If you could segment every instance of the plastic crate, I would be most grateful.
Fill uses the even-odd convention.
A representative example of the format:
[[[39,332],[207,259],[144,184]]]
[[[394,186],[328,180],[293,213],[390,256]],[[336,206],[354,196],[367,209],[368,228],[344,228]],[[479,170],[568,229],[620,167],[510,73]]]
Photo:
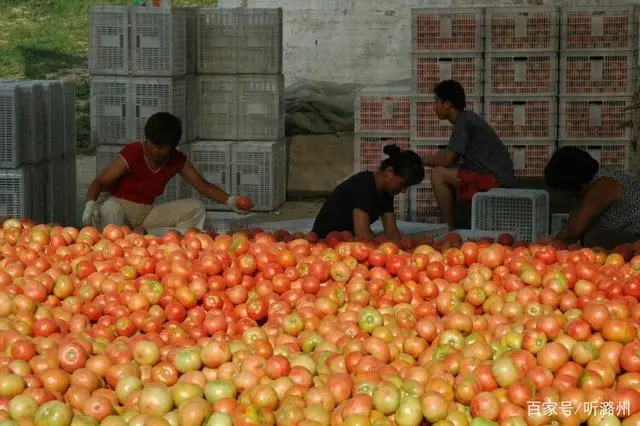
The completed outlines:
[[[198,9],[194,7],[183,8],[185,12],[186,42],[186,73],[189,75],[194,75],[197,71],[197,42],[198,44],[197,23],[198,18],[197,11]]]
[[[238,108],[239,86],[237,77],[232,75],[202,75],[197,77],[198,83],[198,136],[202,139],[218,139],[222,140],[237,139],[238,135],[238,123],[239,119]]]
[[[434,155],[441,151],[446,150],[448,146],[448,140],[432,140],[424,141],[420,140],[412,139],[410,144],[409,149],[415,152],[422,158]]]
[[[266,232],[270,232],[272,233],[279,230],[286,230],[290,233],[307,233],[311,232],[316,218],[306,218],[304,219],[298,219],[281,221],[273,222],[253,223],[253,228],[258,228]]]
[[[130,56],[129,24],[131,11],[131,7],[123,6],[90,6],[89,13],[88,60],[90,74],[115,75],[128,75],[131,69]]]
[[[422,184],[416,185],[409,189],[409,202],[410,220],[422,223],[441,223],[442,221],[439,208],[438,207],[433,189],[431,184],[430,169],[427,169],[425,179]]]
[[[519,189],[502,189],[498,191],[491,191],[474,194],[472,202],[471,229],[476,230],[507,232],[513,233],[516,239],[531,242],[548,234],[549,224],[548,197],[543,195],[541,191],[531,191]]]
[[[412,9],[412,49],[414,53],[445,52],[481,52],[484,47],[484,11],[480,8],[458,8],[454,9],[441,7],[443,8]]]
[[[238,72],[242,74],[278,74],[282,72],[283,66],[283,15],[282,8],[239,8],[235,10],[238,14],[238,45],[239,67]]]
[[[637,33],[637,7],[633,5],[607,6],[591,6],[565,7],[561,9],[561,51],[578,50],[598,51],[631,50],[636,49]]]
[[[540,177],[544,176],[544,169],[553,154],[555,150],[555,141],[538,141],[534,142],[512,141],[503,141],[511,156],[516,177]]]
[[[568,141],[558,141],[558,148],[569,146],[576,147],[586,151],[603,166],[615,168],[617,170],[625,172],[633,170],[634,162],[635,158],[634,145],[632,141],[597,141],[592,142],[584,141]]]
[[[186,98],[185,121],[183,125],[184,136],[185,142],[192,142],[198,139],[198,83],[196,75],[187,75],[185,80],[186,88]]]
[[[421,53],[412,55],[412,81],[414,85],[414,91],[418,94],[427,94],[432,96],[435,86],[442,81],[452,79],[457,81],[464,87],[466,96],[483,96],[483,63],[482,54],[427,54]]]
[[[65,220],[65,203],[72,202],[65,197],[60,195],[67,192],[65,176],[65,162],[64,158],[58,158],[53,160],[47,165],[46,198],[46,208],[45,217],[47,223],[55,223],[62,224]]]
[[[132,74],[136,76],[150,76],[157,77],[184,76],[187,72],[187,40],[186,19],[187,11],[183,8],[133,8],[131,23],[132,43]]]
[[[256,214],[248,214],[244,215],[233,212],[207,212],[204,229],[207,230],[213,230],[219,234],[231,233],[241,231],[245,231],[250,229]]]
[[[239,88],[239,120],[238,139],[250,141],[255,140],[277,140],[285,136],[284,84],[284,77],[281,73],[277,75],[262,75],[238,76]]]
[[[461,237],[463,241],[476,241],[483,240],[496,241],[502,233],[498,231],[488,231],[465,229],[456,229],[453,233],[457,234]]]
[[[191,195],[191,187],[185,179],[184,180],[180,174],[177,174],[168,182],[162,194],[153,201],[155,205],[171,202],[182,199],[189,198]],[[178,148],[190,159],[190,151],[191,145],[183,145]]]
[[[620,96],[630,96],[634,94],[636,85],[635,76],[635,71],[637,67],[637,58],[633,52],[622,52],[618,53],[592,54],[575,53],[563,54],[560,59],[560,96],[590,96],[597,95]]]
[[[402,149],[409,149],[409,137],[405,136],[389,135],[378,136],[360,135],[356,134],[354,137],[354,171],[361,171],[365,170],[374,171],[379,170],[381,164],[386,156],[383,152],[384,146],[391,144],[396,144]]]
[[[547,191],[538,189],[524,189],[502,188],[493,188],[488,191],[496,194],[500,193],[502,194],[511,195],[515,193],[514,191],[518,191],[522,192],[527,195],[532,195],[541,196],[542,204],[542,215],[548,218],[550,217],[550,202],[551,200],[550,195]]]
[[[120,145],[99,145],[96,149],[95,160],[96,158],[96,175],[99,175],[113,160],[120,152],[124,147]]]
[[[78,202],[76,160],[76,156],[64,157],[64,163],[65,169],[64,173],[65,177],[65,190],[64,194],[65,220],[62,222],[70,226],[76,226],[76,219],[78,215]]]
[[[558,49],[559,29],[559,9],[555,7],[544,7],[528,8],[512,7],[506,8],[488,8],[485,13],[486,31],[486,51],[490,52],[503,51],[515,52],[534,51],[554,51]]]
[[[33,194],[34,186],[33,177],[34,174],[32,166],[25,166],[18,169],[0,169],[0,216],[9,216],[15,218],[28,218],[33,219],[34,208],[33,203],[34,199]]]
[[[77,151],[76,136],[76,110],[75,85],[71,82],[67,81],[63,81],[64,99],[64,155],[75,156]]]
[[[25,80],[2,80],[0,84],[17,87],[21,94],[21,100],[20,105],[22,109],[19,124],[22,133],[20,149],[21,153],[20,160],[22,164],[37,164],[47,158],[47,143],[46,139],[47,123],[47,117],[44,90],[41,84],[33,81]]]
[[[435,112],[435,102],[433,97],[423,98],[417,97],[412,100],[411,117],[411,138],[415,140],[434,140],[436,141],[444,139],[448,140],[452,134],[453,126],[448,120],[440,120]],[[466,110],[473,111],[482,117],[484,114],[484,104],[480,98],[468,98],[466,101],[467,105]]]
[[[64,141],[65,135],[64,122],[65,124],[64,111],[64,88],[61,81],[49,80],[35,80],[28,83],[40,84],[43,90],[45,121],[44,132],[43,136],[46,146],[47,151],[46,156],[51,159],[63,157],[65,150],[65,145]]]
[[[551,219],[551,234],[554,235],[560,232],[564,227],[568,221],[569,217],[569,214],[552,214]]]
[[[491,125],[502,139],[521,139],[529,141],[540,140],[556,140],[557,105],[556,98],[547,97],[527,98],[516,98],[506,99],[502,97],[485,98],[484,112],[486,121]]]
[[[32,189],[29,195],[31,195],[33,209],[30,218],[37,224],[47,223],[47,207],[49,184],[49,170],[47,162],[35,165],[31,165],[32,173]]]
[[[485,56],[485,96],[513,95],[524,96],[530,95],[543,96],[556,96],[558,91],[557,85],[558,73],[558,61],[555,52],[548,53],[510,54],[489,54]]]
[[[206,180],[216,185],[227,193],[231,193],[231,148],[235,142],[231,141],[199,141],[191,144],[190,157],[191,162]],[[229,210],[226,206],[201,196],[195,189],[191,189],[191,197],[200,199],[204,203],[206,210]]]
[[[253,200],[253,211],[272,211],[284,203],[286,199],[286,177],[287,164],[285,139],[280,141],[238,142],[232,146],[232,194],[248,196]]]
[[[22,139],[22,104],[22,96],[17,87],[8,85],[0,84],[0,167],[9,169],[19,167],[22,162],[22,153],[21,148],[23,144]]]
[[[564,97],[559,100],[560,107],[559,116],[560,121],[559,132],[559,140],[565,140],[580,139],[601,141],[606,140],[632,140],[632,128],[627,126],[626,119],[629,115],[626,109],[634,100],[630,97]]]
[[[139,140],[145,140],[144,128],[149,117],[158,112],[169,112],[176,116],[182,123],[183,129],[180,141],[185,142],[186,138],[185,134],[186,120],[186,99],[187,95],[185,78],[159,78],[135,77],[131,79],[131,88],[134,125],[134,131],[133,138]]]
[[[409,216],[409,201],[406,191],[405,193],[401,193],[394,196],[394,212],[396,216],[396,221],[401,221],[408,220]]]
[[[386,133],[409,133],[410,129],[410,113],[412,96],[410,87],[404,86],[395,87],[393,86],[385,86],[381,87],[371,87],[360,89],[355,98],[355,123],[354,127],[356,133],[373,133],[377,134]]]
[[[130,102],[132,97],[130,79],[126,77],[94,76],[91,79],[91,115],[91,139],[93,144],[98,145],[114,144],[119,145],[128,144],[134,135],[133,124],[133,116]]]
[[[239,32],[238,16],[234,9],[226,8],[199,8],[197,14],[197,38],[198,42],[197,53],[197,68],[199,74],[236,74],[239,70],[238,36]]]

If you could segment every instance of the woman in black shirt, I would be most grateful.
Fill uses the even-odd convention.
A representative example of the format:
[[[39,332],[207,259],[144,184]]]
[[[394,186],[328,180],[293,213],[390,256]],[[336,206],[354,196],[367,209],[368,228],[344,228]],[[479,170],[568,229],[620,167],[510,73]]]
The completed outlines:
[[[389,239],[395,240],[401,237],[397,228],[394,208],[393,197],[410,187],[423,181],[425,176],[424,165],[421,159],[414,151],[402,150],[396,145],[386,145],[382,151],[389,157],[383,161],[378,172],[366,171],[359,172],[337,186],[322,207],[315,220],[313,231],[321,238],[325,238],[331,231],[349,231],[357,238],[367,240],[375,238],[370,225],[382,217],[385,235]]]

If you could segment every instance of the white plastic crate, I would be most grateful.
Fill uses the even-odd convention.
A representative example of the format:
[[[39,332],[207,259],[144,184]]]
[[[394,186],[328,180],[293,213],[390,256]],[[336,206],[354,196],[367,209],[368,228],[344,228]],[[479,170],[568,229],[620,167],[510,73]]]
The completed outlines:
[[[96,149],[95,160],[96,158],[96,176],[100,174],[113,160],[119,153],[123,149],[123,145],[99,145]]]
[[[232,178],[231,185],[233,195],[248,196],[253,200],[253,211],[273,211],[286,201],[286,184],[287,172],[286,143],[285,139],[280,141],[238,142],[232,146]]]
[[[555,150],[555,141],[535,141],[531,142],[503,140],[512,158],[515,174],[518,177],[540,177],[544,176],[544,169],[553,154]]]
[[[465,229],[456,229],[453,233],[457,234],[461,237],[463,241],[473,241],[484,240],[495,241],[498,239],[502,232],[494,231],[488,231]]]
[[[611,167],[621,171],[627,172],[633,170],[635,155],[634,145],[632,141],[595,141],[591,142],[587,141],[564,140],[558,142],[558,148],[569,146],[576,147],[586,151],[603,166]]]
[[[412,100],[411,115],[411,138],[415,140],[436,140],[449,139],[453,130],[453,125],[447,120],[440,120],[436,114],[435,109],[435,101],[433,97],[416,97]],[[466,110],[473,111],[482,117],[484,114],[484,105],[481,98],[468,98],[466,101],[467,105]]]
[[[637,33],[637,7],[633,5],[599,6],[587,6],[565,7],[561,8],[561,51],[580,50],[601,52],[606,51],[632,50],[636,49]]]
[[[198,42],[197,55],[197,68],[199,74],[234,74],[238,72],[239,68],[238,35],[239,31],[238,16],[234,9],[226,8],[199,8],[197,14],[197,38]]]
[[[76,140],[76,111],[75,88],[74,83],[67,81],[63,81],[64,99],[64,154],[75,157],[77,151]]]
[[[384,146],[391,144],[396,144],[402,149],[409,149],[409,136],[385,135],[380,135],[376,136],[368,135],[360,135],[356,134],[354,137],[354,171],[361,171],[365,170],[374,171],[379,170],[381,163],[387,156],[383,152]]]
[[[24,166],[18,169],[0,169],[0,216],[8,216],[16,218],[29,218],[35,221],[34,214],[34,197],[33,193],[34,189],[34,172],[32,166]]]
[[[64,89],[61,81],[51,80],[37,80],[28,82],[42,85],[45,115],[44,138],[46,145],[48,158],[59,158],[63,156],[65,151],[65,145],[64,141],[65,135],[64,122]]]
[[[70,202],[66,196],[65,162],[64,158],[52,159],[46,168],[47,172],[47,180],[45,184],[46,188],[46,208],[45,217],[47,223],[55,223],[62,224],[65,220],[65,203]]]
[[[20,149],[22,150],[20,159],[22,164],[36,164],[44,160],[47,156],[46,127],[47,118],[44,91],[41,84],[33,81],[23,80],[2,80],[0,84],[4,85],[15,86],[22,93],[20,105],[22,109],[21,116],[19,123],[22,135]]]
[[[278,74],[282,72],[283,64],[283,15],[282,8],[239,8],[234,10],[238,13],[238,43],[239,67],[238,72],[242,74]]]
[[[238,123],[239,119],[238,108],[239,89],[238,78],[233,75],[201,75],[197,77],[198,83],[198,136],[202,139],[217,139],[222,140],[237,139],[238,135]]]
[[[186,73],[189,75],[194,75],[197,71],[197,42],[198,44],[197,33],[197,8],[193,7],[184,8],[185,14],[186,38]]]
[[[197,130],[198,126],[198,83],[196,75],[187,75],[185,80],[186,86],[186,100],[185,121],[183,125],[184,138],[187,143],[192,142],[198,139],[198,134]]]
[[[554,235],[560,232],[564,227],[568,221],[569,217],[569,214],[552,214],[551,219],[551,234]]]
[[[122,145],[129,143],[134,134],[133,123],[133,115],[131,109],[131,101],[132,97],[130,79],[126,77],[94,76],[91,79],[91,95],[91,139],[94,144],[99,145],[107,144]]]
[[[411,88],[407,86],[384,86],[380,87],[369,87],[360,89],[356,95],[355,100],[355,123],[354,128],[356,133],[373,133],[377,134],[386,133],[409,133],[410,129],[410,115],[412,94],[411,93]]]
[[[548,97],[509,98],[499,97],[485,98],[484,112],[486,121],[491,125],[502,139],[521,139],[529,141],[540,140],[556,140],[557,105],[556,98]]]
[[[415,152],[422,158],[434,155],[441,151],[446,150],[448,145],[448,140],[444,139],[440,140],[422,140],[412,139],[410,144],[409,149]]]
[[[277,75],[262,75],[238,76],[239,88],[239,117],[238,140],[277,140],[285,136],[284,84],[284,77],[281,73]]]
[[[436,54],[414,53],[412,56],[412,81],[414,85],[414,91],[418,94],[423,94],[432,95],[436,85],[442,81],[452,79],[457,81],[462,85],[465,90],[465,94],[470,97],[483,95],[483,63],[482,54]]]
[[[272,233],[279,230],[285,230],[291,233],[307,233],[311,232],[316,218],[306,218],[304,219],[299,219],[271,222],[253,223],[252,228],[258,228],[266,232],[270,232]]]
[[[559,116],[559,140],[581,139],[598,141],[607,140],[632,140],[632,126],[627,126],[626,119],[630,114],[626,109],[634,100],[630,97],[599,97],[564,97],[559,100],[560,107]]]
[[[76,165],[76,157],[74,156],[64,157],[65,175],[65,189],[64,196],[65,216],[64,224],[71,226],[76,226],[76,219],[78,215],[78,195],[77,188]]]
[[[473,196],[472,202],[471,229],[476,230],[507,232],[513,233],[516,239],[531,242],[548,234],[549,224],[548,196],[543,195],[541,191],[534,191],[519,189],[501,189],[497,191],[492,191],[477,193]]]
[[[595,95],[616,96],[631,96],[635,93],[636,81],[635,73],[637,66],[637,58],[633,52],[612,52],[608,53],[570,53],[561,55],[560,62],[560,96],[591,96]]]
[[[488,191],[495,194],[502,193],[502,194],[511,195],[515,193],[514,191],[518,190],[528,195],[533,195],[541,197],[542,203],[541,213],[547,220],[546,229],[548,229],[548,224],[550,216],[551,209],[550,205],[551,200],[550,195],[546,190],[534,189],[524,189],[502,188],[493,188]]]
[[[0,168],[16,168],[21,165],[22,161],[22,118],[22,96],[17,87],[8,85],[0,84]]]
[[[412,9],[412,20],[411,24],[412,38],[412,49],[414,53],[447,52],[481,52],[484,47],[484,11],[480,8],[460,8],[440,7],[442,8]]]
[[[548,53],[496,54],[489,54],[485,56],[485,96],[513,95],[522,96],[534,95],[539,96],[557,96],[558,64],[557,56],[555,52]]]
[[[36,165],[31,165],[32,175],[32,189],[30,193],[32,200],[33,211],[30,217],[36,224],[46,223],[47,219],[47,207],[49,184],[49,168],[47,163],[41,163]]]
[[[493,52],[554,51],[558,49],[559,29],[559,9],[555,7],[538,7],[534,8],[516,7],[503,7],[499,8],[488,8],[485,13],[486,31],[486,51]]]
[[[167,184],[162,194],[153,201],[155,205],[171,202],[182,199],[189,198],[191,195],[191,187],[186,180],[184,180],[180,174],[176,174]],[[189,160],[190,156],[190,151],[191,145],[181,145],[178,149],[186,155]]]
[[[255,215],[251,213],[245,215],[232,212],[207,212],[204,229],[207,230],[213,230],[219,234],[230,233],[249,230],[253,222]]]
[[[231,148],[235,142],[231,141],[198,141],[191,144],[190,155],[190,161],[206,180],[216,185],[227,193],[231,193]],[[204,203],[207,210],[229,210],[226,206],[203,197],[192,188],[191,191],[191,197],[198,198]]]
[[[130,71],[130,50],[129,27],[131,7],[125,6],[101,6],[91,5],[89,11],[89,35],[88,40],[89,62],[89,70],[91,74],[114,75],[127,75]]]
[[[149,117],[158,112],[168,112],[176,116],[182,123],[182,133],[180,141],[185,143],[186,137],[186,106],[187,100],[186,81],[184,77],[178,78],[159,78],[135,77],[131,79],[131,88],[134,125],[134,131],[133,138],[139,140],[145,140],[144,128]]]
[[[423,223],[441,223],[442,221],[440,213],[431,183],[430,169],[426,169],[426,174],[425,179],[422,184],[416,185],[409,189],[409,203],[410,219],[413,221]]]
[[[187,71],[187,45],[186,12],[185,8],[133,8],[131,19],[132,47],[132,74],[136,76],[151,76],[155,77],[162,76],[184,76]]]

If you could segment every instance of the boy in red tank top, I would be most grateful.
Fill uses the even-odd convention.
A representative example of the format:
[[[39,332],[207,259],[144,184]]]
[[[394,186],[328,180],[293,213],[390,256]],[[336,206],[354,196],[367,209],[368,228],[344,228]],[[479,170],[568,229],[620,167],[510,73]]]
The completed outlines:
[[[235,206],[249,202],[238,203],[239,197],[229,195],[220,188],[204,179],[177,147],[182,133],[182,126],[178,118],[169,113],[161,112],[151,116],[144,127],[146,141],[135,141],[125,146],[114,160],[94,180],[88,188],[87,201],[82,218],[84,226],[97,226],[101,228],[109,224],[128,225],[138,231],[154,228],[169,227],[203,229],[206,211],[202,202],[195,199],[184,199],[160,205],[153,205],[155,199],[163,193],[166,185],[176,174],[180,174],[186,181],[202,195],[225,205],[237,212],[244,213]],[[101,192],[107,190],[112,195],[101,205],[97,205],[97,200]]]

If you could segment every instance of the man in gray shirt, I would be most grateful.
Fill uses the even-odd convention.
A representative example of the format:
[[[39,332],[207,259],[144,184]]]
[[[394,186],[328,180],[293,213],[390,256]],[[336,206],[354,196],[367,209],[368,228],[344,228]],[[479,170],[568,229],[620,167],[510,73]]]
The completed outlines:
[[[466,110],[466,96],[463,88],[456,80],[446,80],[435,86],[435,112],[441,120],[446,119],[454,125],[447,149],[435,155],[422,158],[426,166],[431,168],[431,182],[442,218],[452,231],[455,227],[453,211],[456,191],[460,190],[460,198],[470,200],[474,193],[487,190],[493,187],[514,187],[516,183],[513,162],[507,149],[495,131],[487,122],[474,112]]]

